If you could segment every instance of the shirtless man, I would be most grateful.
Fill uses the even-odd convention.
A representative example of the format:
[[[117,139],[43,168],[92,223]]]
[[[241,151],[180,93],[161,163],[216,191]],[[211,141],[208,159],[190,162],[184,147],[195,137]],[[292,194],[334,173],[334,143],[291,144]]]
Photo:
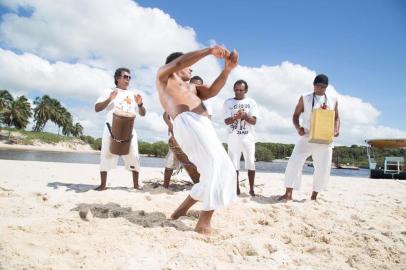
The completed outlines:
[[[175,154],[171,147],[171,142],[177,144],[175,139],[173,135],[173,126],[172,121],[169,115],[164,111],[163,117],[164,121],[168,127],[168,134],[170,138],[168,144],[169,146],[167,158],[167,162],[164,173],[164,188],[169,188],[169,185],[173,171],[178,169],[183,166],[195,184],[199,181],[200,176],[196,169],[195,165],[190,162],[186,155],[182,155],[182,160],[179,160],[177,154]],[[203,85],[203,79],[198,76],[193,76],[189,82],[199,86]],[[205,102],[207,101],[203,102],[208,112],[208,116],[210,120],[212,115],[211,111]],[[178,151],[182,151],[180,148]]]
[[[235,49],[230,55],[228,50],[219,46],[214,46],[185,54],[181,53],[172,53],[166,60],[166,64],[158,70],[156,84],[161,104],[164,109],[173,120],[173,132],[180,146],[197,168],[200,174],[200,182],[194,185],[190,194],[171,216],[172,220],[187,214],[188,209],[198,201],[202,201],[203,205],[195,230],[200,233],[212,233],[211,220],[214,210],[221,208],[236,200],[236,173],[233,165],[217,136],[211,122],[207,117],[208,113],[201,101],[216,96],[224,85],[230,73],[238,64],[238,54]],[[191,79],[191,66],[208,55],[212,55],[216,57],[225,59],[224,69],[210,87],[186,83]]]

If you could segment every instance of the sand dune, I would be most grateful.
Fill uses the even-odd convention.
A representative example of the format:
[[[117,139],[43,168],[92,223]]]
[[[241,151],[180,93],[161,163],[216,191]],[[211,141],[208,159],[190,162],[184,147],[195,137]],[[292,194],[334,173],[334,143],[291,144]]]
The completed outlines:
[[[191,186],[186,176],[177,176],[170,191],[162,188],[162,171],[155,168],[142,168],[140,176],[144,186],[142,191],[131,189],[131,175],[121,167],[109,174],[109,189],[101,193],[91,190],[99,184],[98,165],[72,164],[0,160],[0,269],[406,269],[406,181],[376,180],[342,177],[332,177],[327,191],[320,194],[317,202],[309,201],[312,177],[304,176],[303,190],[295,193],[294,201],[286,203],[277,202],[276,195],[283,193],[283,174],[257,173],[256,190],[258,196],[253,198],[247,195],[247,187],[242,188],[243,194],[237,203],[215,213],[213,220],[216,233],[210,236],[198,235],[193,230],[199,214],[200,204],[195,205],[187,216],[175,221],[168,219],[171,213],[186,196]]]

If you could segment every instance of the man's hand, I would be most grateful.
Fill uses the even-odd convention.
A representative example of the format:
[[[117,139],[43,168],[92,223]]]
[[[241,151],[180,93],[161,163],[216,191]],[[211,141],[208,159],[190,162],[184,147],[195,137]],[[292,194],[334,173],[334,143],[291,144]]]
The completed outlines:
[[[241,119],[247,114],[243,111],[245,110],[240,109],[242,110],[240,110],[234,115],[234,119]]]
[[[142,100],[142,99],[141,95],[137,94],[135,97],[135,103],[136,101],[137,105],[141,105],[143,103]]]
[[[334,133],[334,137],[338,137],[339,135],[339,130],[335,130]]]
[[[305,131],[303,127],[299,127],[301,128],[297,129],[299,135],[302,136],[305,134]]]
[[[231,53],[226,59],[225,57],[225,68],[223,69],[230,71],[235,68],[238,64],[238,56],[239,58],[238,52],[234,49]]]
[[[117,90],[113,90],[110,94],[109,98],[107,99],[110,101],[114,100],[116,97],[118,93],[118,91]]]
[[[217,45],[216,45],[211,48],[210,49],[210,53],[214,56],[218,58],[228,58],[230,54],[230,52],[225,48],[221,46]]]

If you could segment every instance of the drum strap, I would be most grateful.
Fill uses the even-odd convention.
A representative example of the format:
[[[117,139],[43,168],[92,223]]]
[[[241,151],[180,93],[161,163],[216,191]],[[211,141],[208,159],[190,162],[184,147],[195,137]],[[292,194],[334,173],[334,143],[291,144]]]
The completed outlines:
[[[109,123],[107,122],[106,124],[107,126],[112,139],[117,142],[120,143],[130,143],[132,139],[133,135],[132,134],[130,138],[126,140],[122,140],[115,138],[113,134],[112,133],[111,127]]]

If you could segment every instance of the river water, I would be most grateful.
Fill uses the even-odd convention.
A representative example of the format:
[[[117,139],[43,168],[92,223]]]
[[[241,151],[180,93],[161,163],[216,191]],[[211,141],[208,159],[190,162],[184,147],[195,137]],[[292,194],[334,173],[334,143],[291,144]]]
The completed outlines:
[[[83,164],[99,164],[100,158],[100,153],[82,153],[58,152],[36,151],[0,149],[0,159],[13,160],[41,161],[46,162],[80,163]],[[256,162],[256,171],[263,172],[284,173],[287,162]],[[369,175],[369,170],[365,169],[356,170],[338,169],[331,169],[331,175],[367,178]],[[166,162],[164,158],[160,158],[141,156],[140,161],[141,167],[152,167],[163,168]],[[314,168],[305,165],[303,169],[303,173],[308,175],[313,174]],[[122,159],[119,159],[119,165],[123,165]],[[241,162],[240,168],[244,168],[244,163]]]

